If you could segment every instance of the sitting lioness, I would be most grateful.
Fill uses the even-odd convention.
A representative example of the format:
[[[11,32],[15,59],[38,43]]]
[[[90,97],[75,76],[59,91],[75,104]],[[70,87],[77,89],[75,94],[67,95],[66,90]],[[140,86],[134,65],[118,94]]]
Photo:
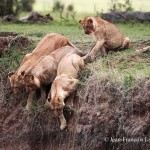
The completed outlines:
[[[96,37],[96,43],[89,53],[84,57],[84,59],[93,62],[95,58],[95,56],[98,50],[101,49],[102,55],[102,56],[106,56],[108,52],[109,51],[113,51],[125,49],[128,49],[130,45],[130,41],[128,37],[125,37],[115,25],[109,22],[97,17],[87,17],[84,19],[79,21],[79,22],[82,26],[84,30],[85,34],[92,34],[95,39]]]
[[[37,46],[33,51],[32,53],[25,55],[25,56],[20,66],[17,70],[16,72],[10,72],[8,75],[9,81],[10,79],[11,86],[15,94],[16,92],[17,94],[19,87],[21,87],[23,83],[23,82],[22,78],[21,73],[23,70],[27,70],[28,68],[32,67],[33,64],[43,56],[47,55],[59,48],[68,45],[74,47],[75,47],[67,38],[60,34],[55,33],[51,33],[49,34],[48,34],[39,42]]]
[[[53,109],[55,113],[55,115],[59,117],[61,125],[60,124],[60,129],[62,130],[66,128],[67,124],[66,125],[66,120],[63,114],[63,109],[65,105],[64,101],[66,97],[67,97],[74,91],[76,86],[78,82],[78,71],[84,67],[84,62],[83,58],[76,54],[69,54],[63,58],[60,62],[58,66],[57,73],[57,75],[55,79],[52,84],[50,93],[49,93],[46,105],[49,105],[51,109]]]
[[[34,92],[35,89],[40,88],[41,90],[41,95],[42,99],[46,100],[46,96],[45,85],[47,85],[51,84],[55,77],[56,77],[58,64],[64,56],[68,54],[69,53],[76,53],[83,56],[84,54],[75,48],[74,48],[70,46],[66,46],[61,48],[60,48],[50,54],[46,56],[44,56],[31,67],[27,70],[22,72],[21,74],[23,79],[24,79],[25,86],[28,92],[29,92],[29,96],[27,101],[26,110],[31,110],[32,104],[32,100]]]

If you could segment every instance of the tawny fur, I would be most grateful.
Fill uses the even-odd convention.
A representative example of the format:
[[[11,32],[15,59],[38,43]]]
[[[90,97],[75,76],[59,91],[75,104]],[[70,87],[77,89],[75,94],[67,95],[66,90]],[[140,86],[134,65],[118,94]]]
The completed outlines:
[[[26,88],[29,93],[29,97],[27,101],[27,104],[26,109],[30,110],[32,106],[32,98],[33,90],[37,89],[35,88],[39,88],[43,91],[41,91],[42,99],[46,99],[46,94],[43,88],[47,85],[51,84],[55,77],[56,77],[57,69],[59,63],[64,56],[68,54],[77,53],[82,55],[82,53],[78,50],[77,49],[70,46],[66,46],[61,48],[60,48],[50,54],[46,56],[44,56],[31,67],[27,70],[22,73],[23,77],[26,87]]]
[[[78,73],[84,66],[84,62],[83,58],[76,54],[69,54],[63,58],[60,62],[58,66],[57,72],[57,76],[53,82],[51,87],[51,91],[50,92],[46,103],[53,109],[54,109],[55,114],[59,117],[61,123],[60,128],[62,129],[66,128],[67,124],[66,125],[66,120],[63,114],[63,109],[65,105],[64,101],[66,97],[67,97],[74,91],[76,86],[78,82]]]
[[[43,56],[47,55],[59,48],[68,45],[74,47],[75,47],[67,38],[60,34],[55,33],[51,33],[49,34],[48,34],[39,42],[37,46],[32,52],[33,53],[26,54],[22,62],[16,72],[12,72],[8,74],[9,79],[12,87],[15,93],[16,93],[19,87],[22,86],[23,82],[22,78],[21,77],[21,73],[23,70],[27,70],[30,67]]]
[[[125,49],[128,49],[130,45],[130,41],[128,37],[125,37],[115,25],[109,22],[97,17],[87,17],[84,19],[79,21],[79,22],[82,26],[85,32],[85,34],[92,34],[95,39],[96,39],[96,43],[94,46],[84,58],[85,60],[88,59],[92,62],[95,58],[95,56],[98,50],[101,48],[102,55],[105,56],[107,55],[108,51],[113,51]]]

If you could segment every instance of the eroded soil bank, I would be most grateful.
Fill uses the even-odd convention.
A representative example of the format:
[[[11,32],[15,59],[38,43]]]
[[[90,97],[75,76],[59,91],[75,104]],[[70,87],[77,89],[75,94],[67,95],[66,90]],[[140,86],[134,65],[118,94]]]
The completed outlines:
[[[40,101],[37,106],[31,114],[23,110],[26,103],[26,95],[24,92],[19,96],[16,99],[11,92],[8,82],[6,83],[4,101],[1,101],[0,108],[0,127],[1,127],[0,149],[13,150],[57,150],[55,149],[62,150],[83,150],[88,149],[92,150],[107,149],[130,149],[134,150],[141,149],[149,149],[150,125],[150,80],[139,82],[137,88],[127,91],[116,85],[111,84],[108,80],[91,80],[88,85],[80,87],[75,94],[74,99],[74,111],[63,110],[68,121],[68,130],[60,131],[59,126],[59,121],[50,110],[40,107]],[[142,141],[126,141],[128,137],[136,140],[141,139]],[[124,142],[121,141],[115,142],[115,138],[117,140],[124,139]],[[147,137],[147,141],[143,141]]]
[[[89,71],[88,76],[78,88],[72,97],[74,101],[74,106],[73,110],[64,109],[64,111],[68,124],[68,130],[60,131],[59,126],[60,124],[58,118],[56,118],[51,110],[42,106],[43,103],[39,100],[34,101],[34,109],[31,114],[24,110],[26,103],[27,95],[23,89],[18,95],[14,95],[11,90],[9,82],[7,78],[7,73],[9,72],[9,68],[1,65],[0,88],[0,150],[87,150],[85,149],[94,150],[133,150],[142,150],[150,149],[150,79],[140,80],[136,81],[136,86],[131,88],[126,88],[117,83],[111,82],[108,78],[93,77]]]

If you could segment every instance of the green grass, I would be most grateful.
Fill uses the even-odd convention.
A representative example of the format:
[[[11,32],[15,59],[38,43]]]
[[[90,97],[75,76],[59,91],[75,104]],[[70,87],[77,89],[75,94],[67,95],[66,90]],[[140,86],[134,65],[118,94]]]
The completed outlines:
[[[28,37],[34,40],[38,40],[38,39],[40,40],[45,34],[54,32],[64,34],[65,36],[72,37],[77,35],[81,36],[79,35],[82,30],[78,27],[80,26],[76,26],[76,24],[70,25],[69,22],[66,26],[64,23],[53,23],[49,24],[2,24],[0,30],[0,32],[8,31],[7,32],[11,31],[19,33],[21,35],[26,36],[30,36]]]
[[[150,29],[149,31],[150,24],[148,23],[143,24],[141,23],[129,23],[125,24],[118,24],[119,29],[128,36],[129,36],[132,41],[137,40],[144,40],[149,39],[150,35]]]
[[[87,35],[84,34],[82,29],[78,23],[78,22],[65,22],[56,21],[58,22],[54,22],[47,24],[1,24],[0,28],[0,32],[6,31],[15,32],[20,33],[18,34],[29,36],[29,38],[36,40],[40,40],[44,35],[48,33],[55,32],[63,34],[72,40],[76,42],[81,40],[85,41],[89,42],[88,41],[93,41],[91,37]],[[132,41],[136,40],[145,39],[149,39],[150,35],[150,24],[148,23],[143,24],[141,23],[131,23],[127,24],[117,24],[118,28],[126,35],[129,36]]]
[[[105,58],[99,58],[93,63],[87,65],[85,70],[83,71],[83,75],[87,73],[85,72],[89,69],[92,74],[92,78],[107,78],[114,82],[118,82],[122,83],[125,87],[128,86],[134,86],[134,82],[138,79],[144,79],[150,77],[150,54],[138,54],[135,49],[131,49],[125,51],[113,53],[114,54],[110,54]],[[94,39],[90,36],[84,34],[83,30],[77,22],[63,22],[57,21],[52,23],[46,24],[1,24],[0,33],[5,31],[9,32],[16,32],[22,35],[26,36],[35,41],[29,51],[32,51],[36,45],[41,39],[45,34],[53,32],[64,34],[69,40],[82,50],[86,51],[90,49],[94,43]],[[144,40],[148,40],[150,36],[150,24],[146,23],[145,24],[137,23],[130,23],[128,24],[117,24],[118,28],[126,35],[130,37],[131,41]],[[26,50],[22,56],[13,49],[12,55],[8,57],[5,55],[1,58],[3,63],[10,70],[18,67],[20,62],[25,54],[29,52]],[[135,57],[137,54],[139,57]]]
[[[110,54],[105,58],[97,59],[94,63],[90,64],[87,65],[88,70],[90,70],[92,75],[91,77],[94,78],[99,78],[108,79],[113,82],[118,82],[125,85],[125,87],[130,87],[134,85],[134,80],[136,83],[136,80],[143,80],[150,77],[150,55],[148,54],[140,54],[131,49],[122,52],[118,52],[111,54]]]

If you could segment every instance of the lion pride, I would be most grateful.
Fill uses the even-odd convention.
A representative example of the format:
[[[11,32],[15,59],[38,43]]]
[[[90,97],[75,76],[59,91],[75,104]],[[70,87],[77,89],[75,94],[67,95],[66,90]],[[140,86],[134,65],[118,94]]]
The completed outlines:
[[[46,91],[45,89],[46,85],[50,85],[56,77],[57,69],[59,62],[68,54],[74,54],[74,53],[78,54],[82,56],[84,55],[82,52],[75,48],[70,46],[66,46],[60,48],[48,55],[44,56],[31,67],[27,70],[24,70],[21,74],[23,79],[25,83],[26,90],[28,91],[29,95],[27,101],[26,110],[30,111],[32,107],[32,101],[35,90],[35,89],[40,88],[41,92],[41,96],[42,100],[45,100],[46,98]],[[67,65],[66,66],[67,68]]]
[[[8,77],[10,81],[11,86],[15,94],[16,93],[17,93],[20,87],[24,84],[22,78],[21,72],[28,69],[33,66],[35,62],[41,58],[41,57],[49,54],[57,49],[68,45],[75,48],[75,47],[67,38],[60,34],[55,33],[52,33],[48,34],[39,42],[37,46],[32,52],[33,53],[26,54],[22,62],[16,72],[10,72],[8,75]]]

